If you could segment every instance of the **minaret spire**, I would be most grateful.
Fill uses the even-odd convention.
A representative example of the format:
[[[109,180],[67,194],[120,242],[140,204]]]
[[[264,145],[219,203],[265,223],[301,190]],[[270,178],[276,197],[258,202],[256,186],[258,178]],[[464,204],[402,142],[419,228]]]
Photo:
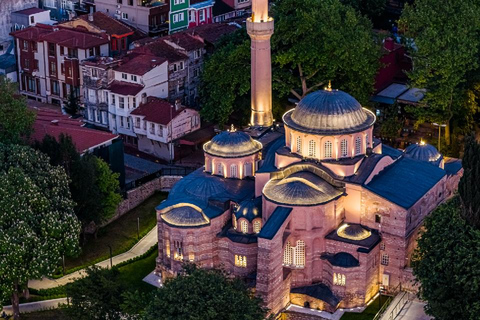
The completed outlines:
[[[267,127],[273,125],[272,104],[272,87],[271,64],[271,58],[270,39],[274,30],[274,21],[268,14],[268,0],[252,0],[252,16],[247,19],[247,31],[251,39],[251,125],[254,127]]]

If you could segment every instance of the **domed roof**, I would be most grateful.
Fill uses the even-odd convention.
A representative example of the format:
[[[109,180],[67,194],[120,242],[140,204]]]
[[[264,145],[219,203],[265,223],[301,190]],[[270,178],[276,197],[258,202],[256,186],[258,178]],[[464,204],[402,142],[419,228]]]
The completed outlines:
[[[358,132],[365,130],[372,126],[375,121],[375,117],[372,112],[362,107],[358,101],[348,94],[339,90],[320,90],[309,94],[300,100],[296,108],[287,112],[283,117],[284,123],[292,129],[307,133],[320,134],[324,135],[329,134],[344,134]]]
[[[258,198],[243,200],[235,210],[235,215],[237,219],[244,217],[245,218],[249,221],[253,221],[253,219],[258,218],[262,216],[262,198],[260,197],[256,197]]]
[[[224,193],[226,190],[225,184],[219,179],[211,178],[207,176],[207,177],[200,179],[194,179],[187,184],[184,189],[185,194],[193,197],[199,200],[207,201],[211,197],[220,194]]]
[[[290,175],[282,179],[273,179],[268,182],[263,189],[263,193],[266,198],[271,201],[282,204],[294,206],[307,206],[323,204],[332,200],[340,196],[344,193],[342,189],[336,188],[318,176],[310,172],[301,171]]]
[[[358,224],[343,224],[343,225],[339,227],[337,231],[337,235],[342,238],[352,240],[363,240],[371,236],[371,231],[362,226]]]
[[[348,268],[355,267],[359,266],[359,261],[353,256],[349,253],[345,252],[340,252],[333,255],[329,254],[324,257],[326,259],[334,266],[340,266],[338,267]]]
[[[207,225],[209,224],[209,220],[199,207],[189,204],[183,204],[181,203],[168,208],[165,212],[161,213],[162,219],[167,223],[174,226],[183,227],[197,227]]]
[[[237,131],[232,128],[234,130],[224,131],[212,138],[212,140],[206,143],[203,148],[206,153],[215,156],[226,158],[234,158],[247,156],[258,152],[262,149],[262,145],[260,142],[253,139],[246,133],[241,131]]]
[[[443,158],[443,157],[434,146],[429,144],[421,143],[419,144],[413,144],[409,146],[405,149],[405,157],[411,158],[417,160],[429,162],[437,166],[439,165]]]

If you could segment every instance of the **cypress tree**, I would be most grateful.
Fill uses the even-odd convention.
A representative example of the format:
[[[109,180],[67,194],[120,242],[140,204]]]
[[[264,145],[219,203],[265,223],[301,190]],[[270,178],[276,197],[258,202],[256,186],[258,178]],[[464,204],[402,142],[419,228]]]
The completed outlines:
[[[461,211],[462,215],[469,223],[477,228],[480,228],[480,146],[476,141],[474,136],[468,136],[466,139],[464,156],[462,162],[464,173],[460,180],[458,190],[462,206],[462,210]]]

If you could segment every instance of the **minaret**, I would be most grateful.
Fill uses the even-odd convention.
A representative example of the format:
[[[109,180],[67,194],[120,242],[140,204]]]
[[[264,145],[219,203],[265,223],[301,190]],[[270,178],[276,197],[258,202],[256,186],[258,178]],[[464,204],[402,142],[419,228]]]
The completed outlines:
[[[251,39],[251,125],[254,127],[268,127],[273,124],[272,105],[272,87],[271,64],[271,60],[270,39],[274,31],[274,19],[268,16],[268,0],[252,0],[252,16],[246,20],[247,31]]]

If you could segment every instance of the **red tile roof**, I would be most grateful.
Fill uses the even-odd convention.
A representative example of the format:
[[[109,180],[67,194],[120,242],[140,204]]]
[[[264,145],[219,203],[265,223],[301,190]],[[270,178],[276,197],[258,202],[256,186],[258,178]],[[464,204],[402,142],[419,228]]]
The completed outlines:
[[[138,94],[144,87],[142,85],[131,83],[119,81],[113,81],[108,87],[109,90],[114,93],[122,95],[127,95],[134,96]]]
[[[132,52],[145,53],[152,54],[158,57],[165,58],[170,63],[176,62],[188,59],[188,56],[178,51],[171,46],[165,43],[162,38],[159,38],[142,46],[135,48]]]
[[[151,70],[156,67],[166,62],[166,59],[149,54],[130,54],[123,58],[122,62],[119,66],[115,68],[116,71],[121,72],[138,75],[143,75]]]
[[[89,15],[81,15],[79,18],[86,21],[91,24],[105,31],[107,34],[119,36],[129,34],[133,34],[134,30],[124,24],[102,12],[94,12],[93,15],[93,21],[89,21]]]
[[[38,8],[32,7],[34,8],[29,8],[13,12],[13,13],[26,15],[30,15],[42,12],[49,11],[47,10]]]
[[[43,40],[70,48],[77,48],[86,49],[109,43],[108,38],[106,34],[97,34],[84,31],[80,31],[77,29],[62,28],[57,30],[53,32],[42,36],[42,40]]]
[[[78,152],[83,153],[91,148],[103,145],[118,137],[119,136],[106,132],[82,127],[83,123],[81,120],[72,119],[58,111],[42,109],[34,109],[37,115],[36,119],[33,126],[34,131],[31,137],[32,140],[37,141],[42,141],[46,134],[53,136],[58,139],[62,133],[71,137],[75,145]]]
[[[220,23],[215,23],[213,24],[207,24],[193,28],[190,32],[201,37],[203,39],[212,44],[214,44],[223,36],[234,32],[240,28],[232,24]]]
[[[186,31],[182,32],[176,33],[166,37],[162,38],[163,39],[176,45],[177,45],[187,51],[191,51],[204,48],[204,43],[200,40],[196,38],[189,34],[189,31]]]
[[[183,106],[182,106],[176,110],[175,106],[163,99],[158,98],[154,97],[148,97],[146,103],[142,104],[137,108],[131,112],[131,115],[144,116],[144,120],[164,125],[166,125],[174,118],[184,110],[187,109]]]
[[[20,30],[10,33],[12,36],[23,40],[34,41],[38,42],[41,36],[53,32],[53,27],[48,25],[39,24],[35,24],[37,25],[33,26]]]

